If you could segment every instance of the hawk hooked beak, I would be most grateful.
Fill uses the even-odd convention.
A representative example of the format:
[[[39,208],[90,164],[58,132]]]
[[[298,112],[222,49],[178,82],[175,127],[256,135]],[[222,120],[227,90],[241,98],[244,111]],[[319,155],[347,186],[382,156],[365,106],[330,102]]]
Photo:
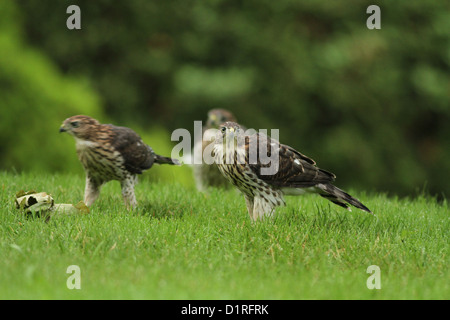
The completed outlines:
[[[65,132],[66,132],[66,130],[62,125],[59,130],[60,133]]]
[[[228,127],[224,136],[224,141],[226,141],[228,143],[232,143],[232,142],[236,143],[236,139],[237,137],[236,133],[237,133],[235,128],[233,127]]]
[[[223,127],[222,130],[223,133],[227,140],[228,139],[230,140],[234,139],[235,135],[235,129],[236,128],[232,127],[227,128]]]

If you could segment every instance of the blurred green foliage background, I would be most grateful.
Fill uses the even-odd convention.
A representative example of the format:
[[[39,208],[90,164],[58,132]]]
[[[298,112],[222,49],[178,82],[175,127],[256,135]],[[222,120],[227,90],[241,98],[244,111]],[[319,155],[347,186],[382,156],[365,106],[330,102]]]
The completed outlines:
[[[58,134],[59,124],[73,114],[88,114],[103,122],[133,127],[157,153],[169,153],[176,142],[170,142],[170,133],[177,128],[193,129],[193,120],[206,120],[206,112],[213,107],[230,109],[242,124],[250,128],[279,128],[281,142],[290,145],[316,160],[319,166],[337,174],[339,187],[384,192],[402,195],[414,195],[423,190],[444,197],[448,195],[450,174],[450,7],[448,1],[436,0],[359,1],[294,0],[220,0],[198,1],[187,0],[157,1],[142,0],[120,1],[105,0],[61,1],[1,0],[0,8],[0,169],[8,170],[76,171],[82,173],[71,137]],[[180,168],[175,177],[172,168],[160,168],[147,173],[160,179],[179,179],[187,185],[193,186],[189,168]],[[381,7],[381,30],[368,30],[366,8],[373,3]],[[68,30],[66,8],[74,3],[81,8],[81,30]]]

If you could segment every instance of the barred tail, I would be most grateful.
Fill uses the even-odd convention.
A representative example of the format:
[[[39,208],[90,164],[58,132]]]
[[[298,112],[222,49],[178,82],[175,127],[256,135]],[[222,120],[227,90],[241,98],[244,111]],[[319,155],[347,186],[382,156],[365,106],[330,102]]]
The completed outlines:
[[[348,204],[349,204],[362,210],[371,213],[373,212],[369,209],[358,200],[347,193],[331,184],[319,184],[315,186],[319,189],[319,195],[340,206],[350,210]]]
[[[180,165],[180,162],[176,159],[174,159],[167,157],[162,156],[155,154],[155,163],[162,164],[179,165]]]

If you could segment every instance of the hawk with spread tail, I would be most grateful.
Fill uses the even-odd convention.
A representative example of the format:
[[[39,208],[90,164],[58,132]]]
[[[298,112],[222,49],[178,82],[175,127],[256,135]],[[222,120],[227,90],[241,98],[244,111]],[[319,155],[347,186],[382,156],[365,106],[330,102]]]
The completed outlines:
[[[146,145],[138,134],[131,129],[126,127],[115,126],[111,124],[101,124],[97,120],[87,116],[81,115],[76,115],[65,120],[60,128],[60,132],[67,132],[75,138],[78,157],[84,167],[86,174],[86,181],[84,199],[85,204],[88,206],[92,205],[99,195],[101,186],[105,183],[112,180],[118,180],[121,184],[123,198],[127,207],[135,207],[137,204],[134,191],[134,187],[137,182],[137,174],[141,174],[145,170],[150,169],[154,163],[161,164],[179,164],[177,160],[157,155],[150,146]]]
[[[263,217],[272,215],[275,207],[284,205],[284,195],[298,195],[308,192],[316,193],[337,205],[350,210],[349,204],[364,211],[371,213],[369,209],[358,200],[332,184],[335,179],[335,175],[317,167],[315,161],[294,149],[275,140],[261,133],[255,133],[251,135],[246,135],[243,129],[235,122],[225,122],[217,133],[214,147],[215,161],[221,173],[236,187],[244,194],[248,212],[252,220],[262,219]],[[262,159],[265,152],[270,156],[275,153],[275,163]],[[271,174],[265,174],[263,169],[268,169],[271,165],[276,165],[276,171]]]
[[[202,157],[202,164],[193,164],[193,174],[197,189],[202,192],[206,191],[208,187],[215,187],[228,188],[231,186],[214,164],[208,164],[203,161],[203,155],[209,146],[214,143],[214,134],[210,129],[218,129],[221,124],[230,121],[236,122],[237,121],[235,117],[230,111],[223,109],[213,109],[208,112],[206,124],[203,128],[202,133],[202,141],[195,141],[193,152]]]

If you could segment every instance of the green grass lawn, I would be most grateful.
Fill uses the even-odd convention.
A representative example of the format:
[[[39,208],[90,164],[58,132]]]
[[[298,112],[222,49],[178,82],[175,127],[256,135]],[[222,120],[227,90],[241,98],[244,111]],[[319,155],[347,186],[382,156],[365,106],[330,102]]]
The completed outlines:
[[[212,190],[207,196],[181,185],[151,182],[145,174],[136,188],[139,209],[129,212],[124,207],[118,182],[108,183],[88,215],[60,216],[48,220],[26,217],[13,207],[14,194],[21,189],[50,192],[57,203],[75,203],[83,198],[84,180],[82,175],[0,174],[0,299],[450,299],[449,248],[449,231],[450,219],[448,203],[439,204],[432,198],[400,199],[351,192],[374,212],[376,217],[356,209],[351,212],[335,206],[318,196],[287,197],[287,206],[279,209],[276,218],[254,223],[250,222],[243,197],[234,191]],[[81,289],[68,290],[66,284],[69,275],[66,271],[69,265],[78,265],[81,271]],[[368,290],[366,282],[370,274],[365,272],[371,264],[380,267],[381,289]]]

